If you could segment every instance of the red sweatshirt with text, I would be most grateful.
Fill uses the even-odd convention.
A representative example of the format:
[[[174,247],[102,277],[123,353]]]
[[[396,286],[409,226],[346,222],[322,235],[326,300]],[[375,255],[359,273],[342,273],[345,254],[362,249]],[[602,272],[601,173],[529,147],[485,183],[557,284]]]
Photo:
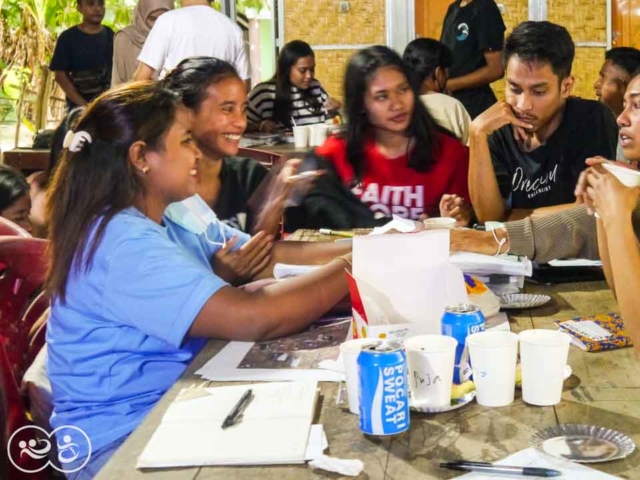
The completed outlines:
[[[419,172],[407,166],[409,156],[405,155],[395,158],[387,158],[379,151],[373,139],[366,140],[364,147],[364,170],[361,183],[350,190],[375,213],[380,212],[386,216],[397,215],[403,218],[417,219],[424,213],[430,216],[439,216],[439,202],[443,194],[456,194],[469,201],[468,186],[469,149],[454,138],[437,131],[435,154],[432,164],[427,172]],[[315,152],[322,156],[332,163],[338,175],[346,186],[352,185],[354,178],[354,171],[346,156],[346,139],[331,135]]]

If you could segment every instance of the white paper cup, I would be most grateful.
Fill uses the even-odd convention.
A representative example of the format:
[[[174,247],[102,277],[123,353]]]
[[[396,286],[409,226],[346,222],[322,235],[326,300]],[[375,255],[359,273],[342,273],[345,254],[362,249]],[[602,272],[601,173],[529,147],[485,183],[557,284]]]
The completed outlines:
[[[559,403],[561,399],[564,377],[564,372],[567,361],[570,343],[570,336],[562,332],[550,330],[527,330],[519,333],[520,343],[520,351],[522,371],[522,386],[523,398],[526,403],[541,406],[550,406]]]
[[[323,144],[326,139],[328,134],[329,126],[325,124],[315,124],[310,126],[310,146],[319,146]]]
[[[476,400],[481,405],[489,407],[499,407],[511,404],[514,400],[516,369],[518,346],[518,335],[512,332],[498,331],[485,331],[468,336],[465,343],[468,346],[473,376],[477,394]]]
[[[432,218],[424,219],[423,223],[427,230],[443,229],[454,229],[456,225],[456,219],[449,217],[436,217]]]
[[[613,164],[609,163],[603,163],[602,166],[611,173],[624,185],[628,187],[636,187],[640,186],[640,171],[634,170]]]
[[[308,146],[310,133],[309,127],[305,126],[294,126],[293,128],[294,144],[296,148],[304,148]]]
[[[363,348],[369,345],[374,345],[380,340],[368,338],[363,339],[356,339],[347,341],[339,345],[345,373],[349,408],[349,412],[359,415],[359,377],[357,361],[358,356]]]
[[[454,338],[441,335],[421,335],[405,340],[404,345],[406,350],[408,361],[409,382],[412,402],[417,405],[436,407],[450,406],[455,356],[455,352],[458,342]]]

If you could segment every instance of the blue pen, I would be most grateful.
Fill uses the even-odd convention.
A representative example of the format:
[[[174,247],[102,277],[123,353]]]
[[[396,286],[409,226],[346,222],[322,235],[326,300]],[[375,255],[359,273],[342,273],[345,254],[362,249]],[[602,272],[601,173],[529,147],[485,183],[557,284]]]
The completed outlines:
[[[460,471],[473,471],[489,473],[502,474],[543,477],[548,478],[561,476],[562,472],[553,469],[533,467],[504,466],[483,462],[458,461],[448,462],[440,463],[440,467]]]

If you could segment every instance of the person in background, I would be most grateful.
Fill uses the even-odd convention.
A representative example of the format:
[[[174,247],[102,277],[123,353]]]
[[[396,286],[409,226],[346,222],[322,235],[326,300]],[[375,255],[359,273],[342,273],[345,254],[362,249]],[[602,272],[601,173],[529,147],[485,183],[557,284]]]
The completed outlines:
[[[285,45],[278,56],[276,72],[273,78],[254,87],[249,95],[248,116],[249,123],[248,127],[250,131],[273,133],[280,129],[291,130],[294,124],[300,126],[319,123],[324,123],[328,110],[333,110],[341,108],[340,103],[330,98],[320,83],[315,77],[315,56],[313,51],[307,43],[300,40],[294,40]]]
[[[416,88],[420,93],[420,98],[431,116],[437,124],[453,133],[463,144],[468,145],[469,125],[471,121],[470,117],[463,104],[458,100],[447,94],[448,70],[453,65],[453,58],[451,50],[439,41],[427,38],[418,38],[408,44],[403,54],[403,59],[409,70],[413,73],[412,78]]]
[[[54,175],[48,206],[50,253],[50,267],[46,284],[51,300],[51,312],[47,327],[48,367],[55,409],[51,419],[52,428],[74,425],[91,438],[91,458],[84,442],[78,442],[77,459],[66,465],[71,480],[92,478],[175,382],[209,338],[254,341],[285,336],[305,329],[349,293],[344,269],[351,269],[350,245],[333,244],[305,244],[301,242],[279,242],[273,245],[272,262],[259,274],[272,277],[274,262],[323,265],[312,273],[250,291],[234,288],[214,272],[209,260],[233,235],[238,237],[237,249],[249,240],[249,236],[216,221],[207,221],[206,231],[195,233],[187,218],[163,215],[170,205],[179,204],[196,193],[201,154],[191,136],[192,115],[175,94],[156,81],[119,85],[91,104],[80,119],[69,148],[65,150]]]
[[[181,96],[183,104],[193,112],[194,118],[193,136],[203,154],[198,170],[199,187],[197,192],[223,222],[239,230],[256,234],[246,247],[255,245],[258,249],[268,243],[267,238],[278,233],[286,199],[286,178],[296,172],[292,165],[299,161],[291,161],[269,185],[263,184],[268,175],[267,168],[253,159],[236,157],[239,147],[239,142],[247,124],[246,114],[247,96],[243,83],[232,65],[225,61],[209,57],[194,57],[182,61],[163,81],[164,85]],[[260,187],[263,192],[264,201],[258,202],[254,196]],[[282,185],[277,185],[277,178],[282,179]],[[230,241],[228,248],[234,246]],[[249,256],[251,251],[245,247]]]
[[[440,40],[453,52],[453,63],[449,71],[450,76],[448,88],[458,100],[462,101],[472,120],[498,101],[490,86],[491,83],[503,77],[504,73],[502,54],[505,26],[499,9],[494,0],[455,0],[448,8],[444,21]]]
[[[113,86],[132,80],[138,64],[137,59],[148,35],[158,18],[163,14],[174,8],[174,0],[139,0],[134,10],[133,23],[116,33],[114,38],[113,69],[111,81],[111,86]]]
[[[605,53],[605,61],[600,69],[598,79],[594,85],[595,92],[598,100],[606,105],[612,112],[617,117],[623,112],[623,101],[625,92],[630,80],[640,71],[640,50],[632,47],[618,47],[611,49]],[[620,142],[618,142],[616,154],[616,160],[622,161],[628,163],[624,157],[622,147]]]
[[[360,51],[352,56],[348,64],[344,81],[344,95],[348,129],[343,135],[329,137],[324,144],[315,150],[315,155],[326,162],[329,176],[335,176],[370,210],[372,226],[376,217],[390,217],[394,215],[410,219],[418,219],[427,216],[455,216],[462,226],[470,221],[471,212],[466,201],[469,197],[467,187],[468,149],[446,130],[438,128],[419,98],[418,92],[410,82],[408,69],[398,54],[385,46],[374,46]],[[314,201],[321,210],[323,204],[330,205],[328,191],[324,199],[318,187],[317,198],[305,200],[302,206],[310,211],[316,208],[307,202]],[[331,223],[332,213],[320,211],[306,216],[319,218],[328,224],[315,227],[337,228]]]
[[[160,17],[151,30],[138,57],[139,64],[134,76],[134,80],[149,80],[155,75],[162,78],[184,59],[195,56],[208,56],[223,59],[233,64],[248,89],[250,77],[248,61],[246,54],[242,31],[230,18],[212,8],[210,0],[181,0],[181,8],[170,11]]]
[[[101,24],[104,18],[105,12],[104,0],[77,0],[77,8],[82,16],[83,22],[61,33],[57,41],[49,69],[55,73],[55,79],[66,95],[68,110],[80,106],[84,106],[110,87],[112,71],[113,47],[113,41],[114,33],[110,28]]]
[[[597,226],[598,247],[608,285],[612,290],[620,308],[622,318],[634,344],[636,353],[640,355],[640,303],[638,293],[640,286],[640,255],[639,238],[634,229],[634,219],[639,200],[640,188],[624,186],[612,173],[602,167],[603,158],[600,162],[589,167],[581,176],[576,189],[576,195],[582,198],[590,214],[597,214],[596,222]],[[624,108],[617,120],[620,131],[620,138],[625,157],[636,167],[640,161],[640,76],[635,76],[629,84],[624,97]]]
[[[574,188],[587,158],[598,156],[614,158],[617,140],[617,127],[613,116],[607,107],[595,101],[571,97],[574,79],[571,75],[575,46],[567,30],[553,23],[526,21],[515,28],[505,43],[506,85],[505,101],[497,103],[472,121],[470,132],[469,190],[473,207],[480,222],[522,218],[532,214],[546,214],[568,208],[576,202]]]
[[[21,172],[13,168],[6,165],[0,165],[0,216],[1,216],[23,228],[30,233],[32,232],[32,225],[29,217],[31,208],[31,199],[29,193],[29,185]]]

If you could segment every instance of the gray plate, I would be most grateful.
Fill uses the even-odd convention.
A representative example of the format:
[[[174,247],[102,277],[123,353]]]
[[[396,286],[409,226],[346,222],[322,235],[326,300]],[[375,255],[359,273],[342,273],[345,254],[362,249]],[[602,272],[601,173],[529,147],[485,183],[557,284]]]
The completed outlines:
[[[547,303],[551,300],[551,297],[547,295],[529,294],[505,294],[500,296],[500,307],[503,309],[522,309],[539,307]]]
[[[633,440],[626,435],[611,429],[589,425],[571,424],[561,424],[537,432],[532,436],[529,442],[531,446],[545,453],[580,463],[593,463],[604,462],[624,458],[633,452],[636,446]]]

